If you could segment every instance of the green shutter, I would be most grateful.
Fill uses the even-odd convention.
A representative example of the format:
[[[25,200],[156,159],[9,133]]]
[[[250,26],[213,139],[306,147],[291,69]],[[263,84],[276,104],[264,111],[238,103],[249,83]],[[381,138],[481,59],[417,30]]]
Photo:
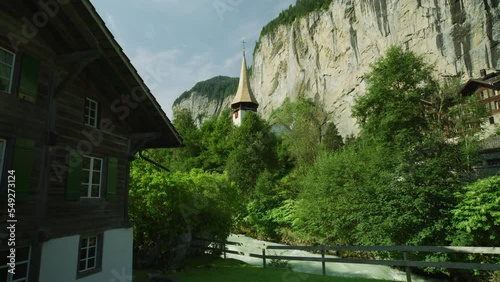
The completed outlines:
[[[40,65],[40,61],[39,61],[33,57],[25,54],[22,58],[21,69],[20,81],[19,94],[18,93],[19,98],[35,103],[37,94],[38,86],[38,81]]]
[[[79,200],[80,196],[82,179],[82,164],[83,160],[82,156],[75,150],[70,150],[69,155],[68,171],[66,187],[66,200],[71,201],[75,201]]]
[[[111,201],[117,200],[116,199],[117,182],[118,168],[118,162],[117,158],[108,158],[107,173],[106,194],[106,200]]]
[[[34,141],[22,138],[16,138],[13,161],[13,167],[15,171],[16,181],[16,199],[21,200],[26,200],[29,196],[30,189],[31,185],[31,177],[33,164],[34,146]]]

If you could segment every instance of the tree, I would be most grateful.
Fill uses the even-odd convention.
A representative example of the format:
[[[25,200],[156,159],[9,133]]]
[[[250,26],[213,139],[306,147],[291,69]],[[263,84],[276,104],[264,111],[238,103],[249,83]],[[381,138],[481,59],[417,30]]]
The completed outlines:
[[[361,126],[361,135],[366,135],[386,143],[390,143],[402,148],[422,138],[430,127],[429,121],[426,117],[426,108],[431,96],[438,92],[438,84],[432,75],[433,67],[425,63],[424,59],[410,51],[404,51],[401,47],[391,46],[385,56],[378,59],[372,66],[371,70],[366,76],[367,90],[366,94],[360,97],[353,108],[353,115]]]
[[[199,156],[203,149],[200,141],[201,137],[201,131],[197,128],[191,114],[191,112],[187,109],[182,108],[174,111],[174,116],[173,123],[176,129],[182,138],[184,147],[173,150],[173,161],[175,165],[169,164],[169,167],[173,170],[189,171],[194,168],[199,168],[201,164]]]
[[[376,61],[368,75],[367,93],[359,99],[354,107],[354,114],[361,126],[360,136],[343,150],[322,155],[316,163],[307,171],[303,184],[304,189],[300,196],[295,227],[314,237],[331,240],[335,243],[362,244],[415,244],[419,245],[448,244],[447,227],[451,225],[451,211],[456,205],[455,194],[467,180],[467,165],[463,157],[463,148],[459,142],[452,142],[446,138],[436,118],[435,96],[440,91],[432,76],[432,68],[419,57],[398,47],[391,47],[386,55]],[[464,104],[463,114],[469,112],[470,104]],[[450,109],[440,109],[446,112]]]
[[[229,109],[227,109],[218,117],[214,116],[202,124],[200,130],[200,140],[203,149],[200,155],[201,167],[206,171],[222,173],[224,171],[227,160],[231,150],[231,142],[230,137],[234,127],[233,126]]]
[[[323,139],[323,145],[327,150],[336,151],[334,150],[339,150],[344,144],[342,137],[339,133],[335,123],[331,122],[332,123],[328,123]]]
[[[295,162],[296,166],[301,166],[305,167],[309,165],[313,164],[319,151],[323,136],[328,120],[328,115],[325,110],[310,99],[300,96],[295,102],[291,102],[287,97],[279,109],[272,113],[272,119],[275,124],[285,126],[288,130],[282,136],[284,145]]]
[[[252,191],[254,187],[259,174],[266,170],[273,171],[277,169],[276,138],[270,131],[264,120],[259,117],[253,112],[249,111],[243,117],[241,126],[235,128],[231,138],[232,149],[227,160],[226,168],[230,180],[235,182],[242,190],[247,192]]]

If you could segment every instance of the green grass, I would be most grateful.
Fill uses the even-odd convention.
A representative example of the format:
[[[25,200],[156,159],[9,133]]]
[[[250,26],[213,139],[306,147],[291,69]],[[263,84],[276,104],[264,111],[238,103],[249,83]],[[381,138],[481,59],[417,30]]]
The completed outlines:
[[[183,269],[179,272],[173,272],[165,275],[168,277],[173,277],[178,279],[183,282],[214,282],[227,281],[250,282],[274,282],[278,281],[291,282],[299,282],[303,281],[312,282],[325,282],[329,281],[348,282],[367,282],[384,281],[379,280],[356,278],[349,278],[325,276],[293,272],[289,270],[265,268],[249,265],[240,261],[232,259],[221,259],[207,256],[207,257],[196,258],[187,260],[180,264],[178,269]]]

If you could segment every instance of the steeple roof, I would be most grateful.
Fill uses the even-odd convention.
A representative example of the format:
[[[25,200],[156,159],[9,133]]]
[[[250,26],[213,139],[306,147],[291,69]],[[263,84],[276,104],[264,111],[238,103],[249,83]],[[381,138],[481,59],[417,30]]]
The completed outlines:
[[[257,108],[258,104],[255,98],[251,89],[247,72],[247,67],[245,55],[245,51],[243,51],[242,65],[241,70],[239,83],[237,92],[231,104],[232,105],[234,105],[240,103],[252,103],[256,105]]]

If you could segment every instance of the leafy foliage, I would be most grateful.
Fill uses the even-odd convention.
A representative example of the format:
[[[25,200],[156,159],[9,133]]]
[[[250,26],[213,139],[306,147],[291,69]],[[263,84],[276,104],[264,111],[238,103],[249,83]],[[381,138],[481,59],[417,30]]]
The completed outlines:
[[[231,135],[234,128],[233,126],[229,109],[222,112],[219,118],[215,117],[215,116],[203,123],[200,129],[200,138],[197,142],[201,142],[202,150],[200,154],[201,163],[201,168],[207,171],[218,172],[223,172],[227,159],[231,151],[231,145],[232,147]]]
[[[488,178],[479,180],[463,188],[463,193],[459,194],[460,203],[452,210],[454,226],[461,231],[461,238],[458,238],[460,244],[482,246],[500,246],[500,176],[493,176]]]
[[[406,146],[410,143],[415,142],[428,131],[430,121],[427,117],[426,111],[427,103],[432,95],[438,92],[438,85],[432,76],[432,66],[425,63],[423,58],[416,55],[412,52],[403,51],[401,47],[391,46],[388,50],[386,55],[378,59],[372,66],[372,70],[366,75],[367,85],[367,93],[359,98],[353,108],[353,116],[357,118],[362,128],[362,133],[386,143],[390,143],[400,147]]]
[[[460,142],[450,142],[440,134],[435,132],[439,126],[434,114],[435,95],[440,91],[432,77],[432,68],[424,63],[423,59],[410,52],[404,52],[398,47],[391,47],[387,54],[376,62],[368,76],[367,93],[358,100],[353,113],[359,120],[361,127],[360,137],[339,151],[324,154],[311,166],[302,182],[303,187],[296,210],[297,219],[293,225],[308,236],[336,244],[396,245],[403,244],[422,245],[449,244],[446,233],[451,224],[451,210],[456,206],[456,199],[453,195],[469,180],[465,149]],[[473,133],[463,132],[464,136]]]
[[[244,191],[252,191],[259,174],[267,170],[273,170],[277,168],[277,157],[275,152],[276,142],[275,136],[270,131],[266,123],[253,112],[250,111],[245,113],[241,126],[235,129],[232,136],[233,148],[227,160],[227,170],[229,179],[233,181]]]
[[[271,117],[276,125],[284,126],[286,129],[284,134],[282,134],[283,144],[287,149],[290,156],[294,161],[296,166],[307,166],[313,164],[320,149],[320,144],[322,140],[323,134],[327,125],[328,115],[321,106],[309,99],[301,96],[294,102],[287,98],[283,103],[280,108],[273,112]]]
[[[237,191],[230,183],[225,174],[213,174],[195,170],[188,173],[178,172],[169,175],[164,171],[159,170],[142,160],[135,160],[132,166],[131,173],[129,208],[129,217],[135,224],[134,232],[136,251],[151,249],[157,249],[163,257],[168,259],[173,246],[181,234],[208,234],[222,238],[226,238],[232,225],[232,218],[236,207]]]
[[[326,131],[323,138],[322,143],[325,149],[329,150],[334,151],[338,150],[342,148],[344,144],[342,136],[340,135],[336,126],[335,123],[331,122],[327,125]]]

